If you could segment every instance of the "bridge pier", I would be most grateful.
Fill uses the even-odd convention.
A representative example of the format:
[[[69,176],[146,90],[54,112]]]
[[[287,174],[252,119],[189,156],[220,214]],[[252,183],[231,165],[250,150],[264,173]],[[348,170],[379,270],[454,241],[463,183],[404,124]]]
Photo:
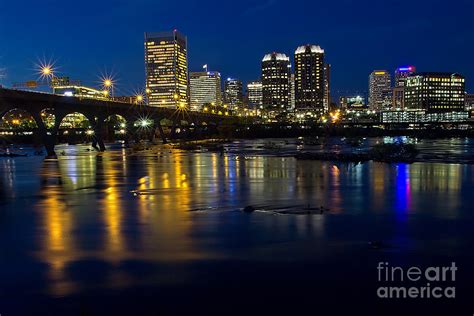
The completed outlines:
[[[212,135],[218,135],[219,133],[218,124],[216,123],[214,124],[212,123],[208,125],[208,130],[211,136]]]
[[[193,127],[193,137],[197,139],[201,138],[202,134],[203,130],[202,132],[202,126],[198,124],[195,123]]]
[[[40,132],[42,135],[44,146],[47,154],[46,158],[57,158],[57,156],[55,152],[56,138],[56,132],[53,133],[52,130],[50,133],[52,134],[48,134],[48,130],[46,129],[40,129]]]
[[[160,120],[158,120],[156,125],[163,143],[163,144],[167,144],[168,142],[164,133],[163,129],[161,125]]]
[[[99,117],[95,118],[89,118],[89,120],[93,126],[92,127],[94,132],[92,144],[92,147],[96,150],[100,152],[104,152],[106,150],[104,142],[104,133],[103,133],[105,126],[105,118]]]
[[[170,133],[170,138],[173,139],[176,137],[176,132],[177,124],[176,120],[173,120],[173,121]]]
[[[31,113],[32,116],[38,126],[38,130],[40,135],[47,154],[46,158],[57,158],[55,151],[56,140],[59,123],[55,121],[55,124],[52,129],[48,129],[42,119],[40,113]]]

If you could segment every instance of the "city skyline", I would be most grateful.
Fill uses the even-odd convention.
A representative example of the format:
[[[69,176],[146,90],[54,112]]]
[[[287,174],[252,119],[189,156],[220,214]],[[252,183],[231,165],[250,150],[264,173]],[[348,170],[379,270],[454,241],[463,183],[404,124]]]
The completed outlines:
[[[32,65],[44,56],[57,60],[60,72],[88,83],[96,82],[97,74],[107,69],[117,74],[119,79],[118,88],[125,94],[144,86],[143,48],[142,41],[144,32],[177,29],[188,37],[189,71],[198,71],[204,63],[221,72],[223,77],[238,78],[245,83],[259,79],[260,60],[269,51],[279,51],[291,57],[295,47],[309,43],[317,43],[327,51],[327,62],[332,64],[331,89],[334,96],[367,91],[366,78],[374,69],[386,69],[391,72],[401,65],[416,64],[419,71],[444,71],[460,73],[466,78],[466,90],[471,93],[474,85],[471,79],[474,75],[469,56],[472,44],[473,24],[468,12],[473,5],[466,1],[458,1],[466,15],[464,19],[458,17],[455,24],[447,23],[435,23],[436,19],[450,18],[438,2],[431,3],[431,9],[425,10],[422,3],[411,4],[404,2],[370,8],[366,2],[354,7],[352,3],[343,3],[347,7],[353,7],[353,14],[359,14],[363,21],[358,22],[341,20],[347,13],[337,19],[343,25],[335,25],[326,18],[311,27],[304,20],[297,23],[283,23],[271,29],[262,28],[263,22],[275,19],[283,15],[284,4],[279,1],[269,1],[266,7],[253,2],[244,2],[235,15],[246,19],[241,32],[230,23],[236,19],[222,11],[214,21],[198,23],[197,18],[186,19],[173,15],[160,19],[138,18],[137,11],[122,3],[112,9],[112,14],[104,21],[92,16],[90,26],[69,29],[69,35],[52,28],[28,41],[22,40],[22,27],[10,28],[9,23],[13,23],[9,14],[18,9],[16,4],[7,3],[0,14],[5,26],[0,31],[0,35],[10,44],[0,47],[0,68],[6,68],[5,84],[33,79]],[[74,24],[80,17],[81,10],[73,12],[64,17],[47,4],[27,14],[33,25],[40,24],[47,27],[62,21]],[[386,20],[376,20],[370,29],[370,16],[385,12],[391,11]],[[196,9],[196,3],[183,3],[184,17],[192,17],[191,11]],[[141,12],[145,16],[167,8],[168,4],[151,5],[150,12]],[[393,34],[389,27],[391,23],[404,25]],[[212,2],[203,2],[202,9],[218,10],[211,6]],[[384,31],[392,38],[387,44],[386,38],[375,37]],[[323,10],[336,10],[332,4],[325,4]],[[419,35],[430,29],[424,40],[419,40]],[[123,25],[122,20],[130,18],[134,23]],[[440,34],[455,34],[440,41]],[[295,13],[291,10],[287,14],[296,21]],[[218,25],[226,26],[224,30],[214,29]],[[57,38],[61,38],[62,45],[57,45]],[[244,37],[245,45],[238,45]],[[106,30],[106,41],[101,28]],[[48,22],[48,17],[52,17],[53,22]],[[150,3],[142,0],[141,5]],[[405,7],[411,11],[401,11]],[[397,21],[387,21],[396,17]],[[230,24],[224,24],[226,18]],[[404,45],[397,45],[403,41]],[[294,33],[297,28],[300,32]]]
[[[206,0],[20,1],[4,0],[0,6],[0,280],[0,316],[63,315],[296,315],[318,314],[379,316],[422,315],[468,315],[473,312],[470,294],[474,292],[473,254],[474,150],[474,0],[320,1],[247,0],[231,1]]]

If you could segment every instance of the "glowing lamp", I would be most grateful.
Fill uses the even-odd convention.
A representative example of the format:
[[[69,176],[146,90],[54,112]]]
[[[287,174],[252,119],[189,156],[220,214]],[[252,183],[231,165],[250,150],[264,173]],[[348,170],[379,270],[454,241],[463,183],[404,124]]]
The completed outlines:
[[[52,73],[52,69],[48,66],[46,66],[42,68],[42,74],[46,76],[50,75]]]

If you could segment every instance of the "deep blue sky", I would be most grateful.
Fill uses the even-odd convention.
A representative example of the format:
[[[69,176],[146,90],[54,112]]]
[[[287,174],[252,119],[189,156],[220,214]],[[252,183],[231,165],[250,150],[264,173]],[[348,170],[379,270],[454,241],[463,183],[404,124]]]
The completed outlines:
[[[144,78],[143,51],[143,32],[148,31],[162,31],[176,28],[188,36],[189,71],[199,71],[203,64],[209,64],[210,69],[220,71],[224,77],[236,77],[246,81],[259,78],[260,61],[266,52],[279,51],[292,55],[297,45],[309,43],[318,44],[326,50],[326,60],[332,64],[332,88],[334,94],[367,90],[367,76],[374,69],[386,69],[392,71],[399,65],[413,64],[421,71],[456,71],[466,76],[468,90],[474,93],[474,0],[400,0],[396,1],[338,0],[313,1],[293,0],[175,1],[147,0],[85,1],[27,0],[20,1],[0,0],[0,68],[6,68],[5,83],[35,79],[34,63],[39,59],[55,58],[62,74],[94,85],[100,72],[114,72],[119,80],[118,92],[129,93],[143,86]]]

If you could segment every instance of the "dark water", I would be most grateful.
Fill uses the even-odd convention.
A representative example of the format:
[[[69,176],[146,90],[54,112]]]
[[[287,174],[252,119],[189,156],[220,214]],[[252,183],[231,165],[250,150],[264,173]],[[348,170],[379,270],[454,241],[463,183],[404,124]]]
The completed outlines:
[[[470,299],[473,293],[474,165],[433,163],[397,164],[368,163],[360,165],[313,161],[298,161],[291,157],[274,157],[260,147],[267,141],[233,143],[224,156],[208,152],[183,152],[160,149],[137,155],[126,155],[124,150],[117,149],[98,155],[79,146],[61,147],[65,155],[54,161],[43,161],[42,157],[0,159],[0,315],[123,315],[229,314],[402,315],[473,315],[474,307]],[[443,266],[455,261],[459,268],[456,283],[456,299],[377,299],[377,264],[382,261],[401,266]],[[461,139],[419,144],[435,151],[469,154],[471,141]],[[300,210],[308,206],[330,209],[322,214],[303,215],[279,214],[278,209]],[[249,215],[239,210],[249,204],[259,210]],[[376,249],[368,245],[372,241],[380,241],[384,246]]]

